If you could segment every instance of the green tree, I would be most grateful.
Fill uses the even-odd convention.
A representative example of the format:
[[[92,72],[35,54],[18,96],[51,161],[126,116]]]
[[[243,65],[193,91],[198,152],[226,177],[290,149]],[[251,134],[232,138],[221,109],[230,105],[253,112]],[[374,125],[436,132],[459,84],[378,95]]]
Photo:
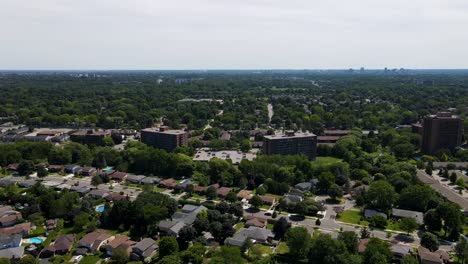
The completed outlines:
[[[211,186],[206,189],[206,197],[209,199],[215,199],[217,196],[217,191],[215,187]]]
[[[428,249],[433,252],[439,249],[439,242],[437,236],[429,232],[424,232],[421,238],[421,246],[422,246]]]
[[[342,231],[344,232],[340,232],[337,239],[343,242],[347,249],[349,253],[354,254],[358,252],[358,247],[359,239],[357,235],[354,231]]]
[[[369,242],[364,253],[363,260],[363,264],[371,264],[380,263],[378,264],[390,263],[392,256],[392,254],[390,250],[390,245],[384,241],[381,240],[377,238],[370,238]]]
[[[219,251],[217,251],[214,253],[210,263],[215,264],[241,264],[246,263],[246,261],[242,256],[240,250],[241,249],[237,247],[225,246],[221,246]]]
[[[34,168],[34,164],[32,161],[28,160],[23,160],[19,163],[18,167],[18,171],[19,175],[24,176],[30,175],[33,172]]]
[[[409,234],[415,231],[419,226],[415,219],[413,218],[402,218],[400,221],[399,225],[401,229],[407,232],[407,234]]]
[[[175,237],[171,236],[165,236],[167,237],[162,237],[159,242],[159,255],[161,258],[172,254],[179,251],[179,246]]]
[[[455,183],[457,179],[457,176],[455,172],[452,172],[449,177],[449,179],[451,183]]]
[[[341,187],[336,184],[332,184],[328,190],[328,195],[335,201],[336,201],[343,196],[343,192],[341,188]]]
[[[181,253],[181,259],[183,263],[202,264],[203,262],[203,257],[205,253],[206,249],[202,244],[198,243],[194,243],[191,247]]]
[[[249,202],[254,208],[259,208],[263,203],[262,199],[257,195],[256,195],[252,197]]]
[[[342,240],[333,239],[329,234],[320,234],[315,238],[313,239],[310,247],[309,254],[309,262],[314,263],[334,264],[337,263],[337,264],[341,263],[345,264],[341,260],[347,257],[342,256],[347,253],[346,247]]]
[[[432,210],[428,210],[424,216],[424,223],[429,231],[437,232],[438,231],[442,228],[442,222],[441,218],[437,212],[436,209],[430,209]]]
[[[387,220],[384,216],[380,215],[374,215],[370,220],[370,225],[373,227],[384,229],[385,228],[387,224]]]
[[[287,231],[289,229],[290,225],[285,217],[282,217],[276,221],[273,227],[273,231],[278,238],[283,238],[283,237]]]
[[[413,256],[406,256],[401,260],[401,264],[419,264],[419,261]]]
[[[241,151],[246,152],[250,151],[252,147],[251,143],[249,139],[245,139],[241,141],[240,146]]]
[[[89,221],[90,215],[88,214],[83,212],[74,218],[74,231],[78,233],[84,231],[87,225],[89,224],[90,220]]]
[[[129,255],[125,250],[117,248],[112,251],[112,254],[110,258],[110,263],[119,264],[124,264],[128,263],[129,259]]]
[[[455,247],[455,251],[459,261],[459,263],[463,264],[468,263],[468,241],[464,238],[460,238],[457,243]]]
[[[20,259],[19,264],[38,264],[39,262],[40,261],[31,255],[27,254],[28,255],[25,255]]]
[[[386,211],[392,208],[393,204],[397,200],[398,196],[394,189],[394,187],[385,181],[376,181],[371,184],[367,193],[367,199],[373,207],[382,211]]]
[[[463,178],[458,178],[455,183],[456,183],[456,184],[460,189],[464,189],[465,187],[465,182]]]
[[[288,230],[285,235],[285,239],[288,246],[292,255],[296,256],[301,259],[306,257],[311,243],[311,237],[308,232],[306,228],[302,227],[293,227]]]

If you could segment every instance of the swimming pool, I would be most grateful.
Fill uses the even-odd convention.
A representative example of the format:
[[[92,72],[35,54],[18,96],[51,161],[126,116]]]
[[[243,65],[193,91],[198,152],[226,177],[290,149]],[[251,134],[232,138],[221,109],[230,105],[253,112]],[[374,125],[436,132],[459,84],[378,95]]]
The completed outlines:
[[[96,206],[96,211],[100,213],[102,213],[104,211],[105,207],[104,205],[98,205],[100,206]]]
[[[33,244],[40,244],[45,241],[45,238],[39,237],[31,237],[33,238],[29,238],[29,242]]]
[[[114,168],[109,166],[105,168],[104,167],[103,171],[108,171],[113,169]]]

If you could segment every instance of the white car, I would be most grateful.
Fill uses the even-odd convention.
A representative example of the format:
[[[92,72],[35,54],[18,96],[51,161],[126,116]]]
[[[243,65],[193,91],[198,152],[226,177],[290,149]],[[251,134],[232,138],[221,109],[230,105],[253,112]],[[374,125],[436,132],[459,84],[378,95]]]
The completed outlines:
[[[82,260],[83,256],[81,255],[77,255],[79,256],[75,256],[73,259],[73,262],[76,263],[78,263]]]

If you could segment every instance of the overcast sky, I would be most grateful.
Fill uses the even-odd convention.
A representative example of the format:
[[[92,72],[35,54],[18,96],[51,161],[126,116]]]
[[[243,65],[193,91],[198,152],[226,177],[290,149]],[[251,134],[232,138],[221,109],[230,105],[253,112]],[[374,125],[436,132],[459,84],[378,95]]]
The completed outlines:
[[[468,0],[462,0],[234,0],[0,0],[0,69],[266,69],[321,69],[358,67],[375,68],[468,68]]]

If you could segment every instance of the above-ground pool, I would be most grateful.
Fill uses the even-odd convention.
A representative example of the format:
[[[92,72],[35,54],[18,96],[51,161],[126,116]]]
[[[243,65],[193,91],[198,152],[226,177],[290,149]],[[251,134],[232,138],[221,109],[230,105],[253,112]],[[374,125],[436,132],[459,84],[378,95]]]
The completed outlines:
[[[29,243],[36,244],[40,244],[45,241],[45,238],[41,237],[31,237],[33,238],[29,238]]]
[[[98,205],[100,206],[96,206],[96,211],[102,213],[104,211],[105,207],[104,205]]]

